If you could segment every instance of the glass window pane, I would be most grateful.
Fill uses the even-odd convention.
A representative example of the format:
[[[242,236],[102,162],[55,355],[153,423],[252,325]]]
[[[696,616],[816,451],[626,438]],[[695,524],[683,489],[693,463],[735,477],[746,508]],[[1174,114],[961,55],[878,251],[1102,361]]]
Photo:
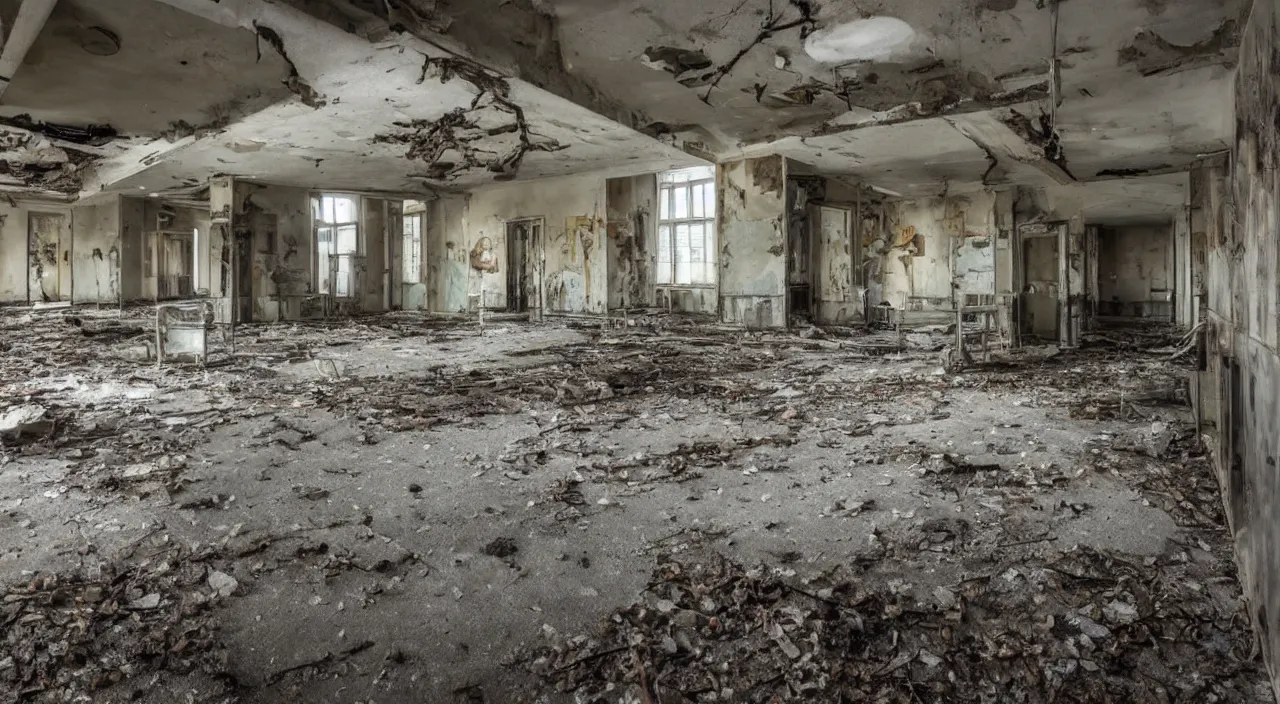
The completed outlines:
[[[689,262],[676,262],[675,279],[678,285],[687,285],[693,283],[691,270],[692,266]]]
[[[692,187],[692,198],[691,207],[692,217],[697,218],[701,218],[706,217],[704,202],[702,196],[703,185],[697,185]]]
[[[335,222],[334,205],[334,198],[330,196],[326,196],[322,198],[322,209],[321,220],[326,223],[331,223]]]
[[[656,280],[658,284],[671,284],[671,276],[672,253],[671,246],[671,226],[659,226],[658,241],[658,253],[656,269]]]
[[[357,221],[357,204],[354,198],[339,197],[335,199],[335,223],[349,223]]]
[[[673,215],[674,219],[684,219],[689,217],[689,188],[684,187],[674,189]]]
[[[337,242],[335,251],[339,254],[353,254],[357,252],[357,229],[355,225],[347,225],[337,229]]]
[[[707,183],[702,186],[703,190],[703,198],[705,213],[707,218],[715,218],[716,214],[716,208],[715,204],[716,200],[715,187],[714,183]]]
[[[330,258],[328,253],[322,248],[319,255],[317,265],[317,276],[319,280],[319,290],[321,294],[329,294],[330,270]]]
[[[665,187],[659,190],[659,205],[660,209],[659,216],[660,220],[666,220],[670,219],[670,189]]]
[[[346,297],[350,295],[350,285],[351,261],[349,257],[341,256],[337,260],[337,272],[335,277],[336,291],[336,295],[342,297]]]
[[[675,231],[675,261],[688,261],[688,254],[690,243],[690,226],[686,224],[681,224],[676,226]]]
[[[683,183],[687,182],[714,178],[715,172],[715,166],[705,166],[671,171],[660,174],[659,179],[660,183]]]
[[[701,265],[694,265],[694,283],[703,284],[715,284],[715,267],[714,263],[705,263]]]

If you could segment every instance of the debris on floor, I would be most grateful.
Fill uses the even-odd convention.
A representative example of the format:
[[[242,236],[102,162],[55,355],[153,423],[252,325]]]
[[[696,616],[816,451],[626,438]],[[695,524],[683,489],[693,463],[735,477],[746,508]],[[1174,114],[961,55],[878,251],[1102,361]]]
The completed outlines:
[[[945,701],[949,702],[1256,701],[1267,695],[1232,575],[1207,573],[1186,550],[1136,562],[1122,556],[1079,547],[1043,559],[990,565],[988,573],[946,584],[896,582],[874,586],[846,567],[803,580],[791,568],[745,567],[716,554],[701,561],[673,560],[660,563],[641,602],[614,612],[598,632],[570,638],[530,655],[524,665],[579,702]],[[1205,603],[1205,593],[1214,593],[1213,605]]]
[[[0,685],[15,683],[0,703],[78,701],[219,704],[285,701],[719,702],[834,701],[932,702],[1271,701],[1243,612],[1216,479],[1185,412],[1187,356],[1171,360],[1153,330],[1132,349],[1120,329],[1082,349],[1024,348],[950,374],[934,349],[946,331],[878,330],[743,331],[671,314],[632,318],[631,324],[471,322],[407,314],[243,327],[235,355],[210,366],[164,365],[114,352],[147,343],[147,310],[0,312],[0,429],[0,639]]]

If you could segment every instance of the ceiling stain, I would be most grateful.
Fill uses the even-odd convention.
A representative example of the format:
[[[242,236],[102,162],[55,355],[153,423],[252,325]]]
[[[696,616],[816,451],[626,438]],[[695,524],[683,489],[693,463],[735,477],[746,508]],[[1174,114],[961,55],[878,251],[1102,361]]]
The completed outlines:
[[[1132,40],[1118,51],[1119,65],[1135,64],[1142,76],[1149,76],[1198,65],[1215,62],[1234,64],[1234,56],[1222,56],[1227,50],[1237,48],[1240,42],[1240,32],[1236,21],[1229,19],[1224,21],[1214,29],[1211,36],[1206,39],[1191,45],[1181,45],[1173,44],[1154,31],[1145,29],[1137,33]]]
[[[984,11],[989,12],[1006,12],[1011,11],[1016,8],[1019,0],[978,0],[977,9],[980,13]]]

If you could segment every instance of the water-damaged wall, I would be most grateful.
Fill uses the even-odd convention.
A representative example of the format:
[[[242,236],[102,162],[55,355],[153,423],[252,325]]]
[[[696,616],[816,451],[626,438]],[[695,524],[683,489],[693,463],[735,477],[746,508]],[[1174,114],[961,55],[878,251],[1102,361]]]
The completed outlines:
[[[1000,234],[998,204],[1004,200],[991,190],[970,195],[886,203],[884,237],[873,241],[865,253],[866,257],[879,259],[876,305],[886,301],[895,308],[923,314],[953,310],[957,303],[964,304],[967,296],[988,296],[996,292],[996,244]]]
[[[234,227],[236,231],[249,233],[249,251],[239,255],[251,257],[252,320],[271,321],[299,318],[301,314],[301,297],[312,293],[313,259],[313,237],[311,214],[311,194],[308,189],[235,181]]]
[[[122,197],[120,201],[121,261],[121,291],[124,301],[129,302],[140,300],[143,296],[143,257],[142,250],[146,225],[145,211],[146,207],[145,198]]]
[[[468,280],[469,276],[467,234],[463,227],[463,216],[469,196],[447,194],[429,202],[427,208],[428,215],[425,236],[425,273],[428,286],[427,306],[429,311],[447,313],[462,313],[468,311]]]
[[[783,157],[770,156],[721,164],[717,170],[720,309],[723,321],[755,327],[784,327],[786,323],[786,171]]]
[[[33,212],[40,213],[60,214],[70,220],[70,210],[65,203],[17,200],[5,202],[0,200],[0,303],[28,303],[42,300],[38,291],[29,300],[29,236],[30,216]]]
[[[1277,270],[1280,253],[1280,128],[1280,35],[1277,31],[1280,0],[1256,0],[1244,32],[1236,81],[1236,140],[1229,189],[1234,208],[1228,208],[1227,226],[1220,234],[1210,227],[1207,282],[1210,331],[1209,387],[1216,381],[1222,392],[1217,403],[1200,406],[1215,416],[1218,468],[1246,591],[1275,686],[1280,684],[1277,655],[1280,651],[1280,524],[1280,473],[1276,470],[1280,447],[1280,344],[1277,327],[1280,316],[1280,274]],[[1211,214],[1198,220],[1214,223],[1213,187],[1205,188],[1205,173],[1193,180],[1193,210]]]
[[[656,300],[654,277],[656,254],[657,179],[654,174],[610,179],[606,183],[608,286],[608,308],[612,310],[653,306]]]
[[[1100,315],[1169,318],[1172,312],[1174,257],[1172,233],[1170,224],[1099,227],[1097,242],[1097,280],[1098,292],[1097,309]]]
[[[73,244],[71,262],[73,303],[118,303],[121,295],[121,226],[119,197],[112,196],[102,202],[74,207],[71,216]]]
[[[468,267],[464,282],[472,300],[478,300],[483,277],[485,305],[490,308],[504,308],[507,304],[507,272],[509,266],[506,243],[506,222],[517,219],[538,218],[543,220],[542,246],[533,251],[545,257],[542,281],[547,313],[604,314],[608,303],[608,286],[605,207],[606,200],[605,179],[596,174],[506,184],[479,189],[470,193],[461,218],[465,238],[462,251],[450,255],[448,259],[470,261],[472,255],[496,257],[497,269],[483,274],[474,267]],[[450,291],[441,297],[447,302],[457,302],[458,293]]]

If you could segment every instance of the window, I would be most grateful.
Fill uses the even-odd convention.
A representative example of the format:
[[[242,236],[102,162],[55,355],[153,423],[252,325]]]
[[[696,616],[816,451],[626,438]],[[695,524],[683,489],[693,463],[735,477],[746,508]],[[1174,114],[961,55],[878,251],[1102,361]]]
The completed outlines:
[[[658,264],[656,279],[657,285],[714,285],[716,281],[716,249],[715,234],[716,214],[715,167],[696,167],[660,174],[659,179]]]
[[[317,270],[320,294],[330,294],[330,281],[334,282],[332,294],[341,297],[352,296],[353,260],[359,253],[359,200],[354,196],[324,195],[313,199],[313,213],[316,229],[317,253]]]
[[[421,283],[421,262],[423,214],[406,214],[404,220],[402,261],[403,265],[403,281],[407,283]]]

